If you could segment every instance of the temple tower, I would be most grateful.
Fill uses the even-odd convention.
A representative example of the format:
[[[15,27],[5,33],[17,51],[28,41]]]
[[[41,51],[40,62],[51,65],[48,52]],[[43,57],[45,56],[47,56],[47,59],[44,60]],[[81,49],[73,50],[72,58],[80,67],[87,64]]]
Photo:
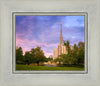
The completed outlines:
[[[60,31],[59,44],[57,48],[53,49],[53,59],[57,58],[58,56],[60,59],[60,55],[63,54],[67,54],[68,52],[66,50],[66,46],[63,45],[63,41],[62,30],[62,22],[60,22]]]
[[[63,41],[62,30],[62,22],[60,22],[60,34],[59,41],[61,47],[63,43]]]
[[[59,40],[58,51],[58,55],[61,55],[62,53],[62,48],[63,42],[62,29],[62,22],[60,22],[60,35]]]

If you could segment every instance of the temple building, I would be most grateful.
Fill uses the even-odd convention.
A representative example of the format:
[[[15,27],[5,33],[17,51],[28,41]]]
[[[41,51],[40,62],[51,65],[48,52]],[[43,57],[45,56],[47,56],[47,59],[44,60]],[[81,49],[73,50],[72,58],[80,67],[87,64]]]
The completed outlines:
[[[53,59],[58,58],[56,57],[60,57],[58,56],[62,54],[67,54],[68,53],[66,49],[66,46],[63,45],[63,41],[62,30],[62,22],[60,22],[60,31],[59,44],[57,48],[53,49]]]

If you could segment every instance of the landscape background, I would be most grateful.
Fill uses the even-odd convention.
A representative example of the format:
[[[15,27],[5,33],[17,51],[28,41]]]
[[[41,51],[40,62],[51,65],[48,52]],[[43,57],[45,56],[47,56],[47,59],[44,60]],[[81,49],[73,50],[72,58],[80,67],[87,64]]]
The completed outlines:
[[[16,70],[84,70],[84,16],[16,16]],[[62,30],[64,45],[65,45],[68,52],[68,54],[63,54],[59,56],[62,58],[58,58],[54,60],[52,54],[53,56],[53,49],[57,47],[59,43],[60,29],[60,21],[62,21]],[[73,50],[71,50],[70,45],[73,46]]]

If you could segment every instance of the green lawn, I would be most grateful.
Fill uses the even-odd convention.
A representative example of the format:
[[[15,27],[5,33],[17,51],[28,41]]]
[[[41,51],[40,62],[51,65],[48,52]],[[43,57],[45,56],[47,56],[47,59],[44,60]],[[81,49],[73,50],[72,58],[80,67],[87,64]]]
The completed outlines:
[[[84,67],[52,67],[42,66],[38,66],[26,65],[16,65],[16,70],[84,70]]]

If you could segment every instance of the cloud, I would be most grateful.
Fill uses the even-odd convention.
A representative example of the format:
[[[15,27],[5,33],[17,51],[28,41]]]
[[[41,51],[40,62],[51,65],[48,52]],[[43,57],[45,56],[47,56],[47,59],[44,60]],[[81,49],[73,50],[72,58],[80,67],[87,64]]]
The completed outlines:
[[[69,40],[71,44],[77,43],[76,44],[80,41],[83,41],[84,43],[84,16],[16,16],[16,46],[20,46],[22,47],[24,52],[29,50],[34,47],[35,48],[36,46],[40,46],[41,48],[44,52],[47,57],[48,55],[52,54],[53,49],[57,47],[59,43],[60,27],[60,21],[62,21],[63,37],[64,40]]]
[[[33,48],[36,48],[37,46],[41,47],[44,52],[46,52],[50,53],[48,55],[51,54],[52,51],[50,51],[48,52],[48,51],[51,47],[52,49],[58,46],[56,45],[58,44],[50,44],[38,42],[35,40],[31,40],[31,41],[27,39],[21,39],[17,37],[16,38],[16,46],[21,46],[23,50],[23,53],[27,52],[25,51],[30,51],[32,47]],[[46,55],[48,54],[44,54]]]
[[[83,26],[84,28],[84,16],[67,16],[63,19],[64,27],[82,27]]]

